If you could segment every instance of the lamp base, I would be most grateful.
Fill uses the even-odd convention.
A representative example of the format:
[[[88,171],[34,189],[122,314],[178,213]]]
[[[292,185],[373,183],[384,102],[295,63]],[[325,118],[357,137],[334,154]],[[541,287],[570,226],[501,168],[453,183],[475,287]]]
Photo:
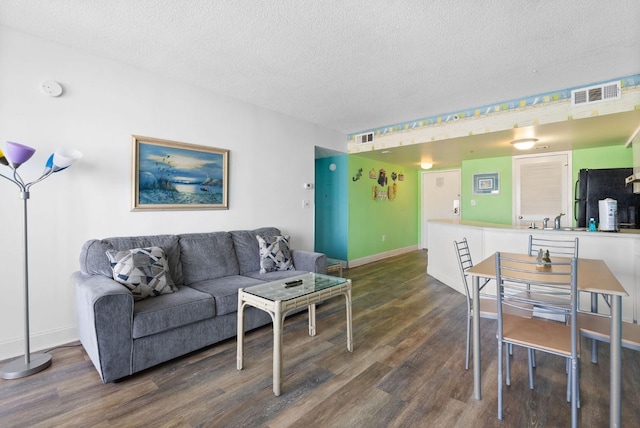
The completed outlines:
[[[19,358],[12,361],[2,367],[0,374],[3,379],[16,379],[32,375],[49,367],[52,362],[52,358],[50,354],[46,353],[34,353],[30,355],[30,362],[26,364],[24,357]]]

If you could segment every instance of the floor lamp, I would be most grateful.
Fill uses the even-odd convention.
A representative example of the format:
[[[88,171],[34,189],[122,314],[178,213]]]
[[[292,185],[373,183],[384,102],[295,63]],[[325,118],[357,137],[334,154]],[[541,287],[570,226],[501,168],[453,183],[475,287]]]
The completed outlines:
[[[0,176],[17,185],[20,190],[20,197],[23,201],[23,227],[24,273],[25,351],[24,359],[20,358],[13,360],[0,369],[0,376],[5,379],[15,379],[28,376],[45,369],[51,365],[51,355],[47,353],[30,353],[28,273],[28,255],[27,202],[29,198],[29,191],[30,187],[55,173],[67,168],[74,162],[83,156],[78,150],[59,149],[48,158],[42,175],[37,179],[26,184],[16,170],[32,157],[35,152],[33,148],[13,142],[6,142],[5,151],[0,150],[0,164],[8,167],[12,172],[8,176],[0,173]]]

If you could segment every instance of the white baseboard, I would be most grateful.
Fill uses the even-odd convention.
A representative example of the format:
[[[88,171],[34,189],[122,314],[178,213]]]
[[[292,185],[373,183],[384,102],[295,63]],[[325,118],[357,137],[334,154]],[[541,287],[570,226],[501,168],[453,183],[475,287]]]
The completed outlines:
[[[397,249],[382,253],[380,253],[362,258],[348,261],[348,267],[351,268],[356,267],[388,258],[394,256],[400,255],[406,253],[417,250],[419,245],[413,245],[411,246]]]
[[[29,345],[31,353],[40,352],[62,345],[77,341],[79,336],[76,325],[65,328],[46,332],[38,334],[32,334]],[[0,343],[0,361],[24,356],[25,352],[24,338],[19,339]]]

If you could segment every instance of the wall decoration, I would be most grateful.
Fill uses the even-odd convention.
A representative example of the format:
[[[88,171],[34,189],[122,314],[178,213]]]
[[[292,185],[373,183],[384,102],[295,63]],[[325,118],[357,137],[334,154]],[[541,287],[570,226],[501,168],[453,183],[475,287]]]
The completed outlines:
[[[388,181],[386,176],[386,172],[384,169],[380,169],[378,175],[378,179],[377,181],[380,186],[386,186]]]
[[[354,181],[358,181],[362,176],[363,169],[361,168],[359,168],[357,173],[356,176],[352,177],[353,182]]]
[[[482,173],[480,174],[473,174],[473,194],[499,194],[499,177],[498,173]]]
[[[172,141],[132,135],[132,211],[167,210],[183,210],[228,209],[228,150]]]

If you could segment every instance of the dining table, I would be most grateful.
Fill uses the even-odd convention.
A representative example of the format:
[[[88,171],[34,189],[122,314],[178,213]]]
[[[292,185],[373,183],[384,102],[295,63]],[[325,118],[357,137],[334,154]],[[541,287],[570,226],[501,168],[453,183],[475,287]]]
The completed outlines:
[[[603,260],[595,259],[578,258],[577,271],[577,287],[579,292],[584,292],[606,296],[610,301],[611,306],[610,313],[611,324],[610,339],[610,427],[619,427],[621,419],[621,383],[622,361],[622,297],[629,295]],[[465,272],[472,278],[472,297],[474,302],[478,302],[480,297],[480,279],[496,279],[496,270],[495,253],[478,263]],[[479,311],[473,311],[472,327],[473,343],[473,365],[474,399],[482,400],[481,389],[481,379],[480,322],[480,316]],[[501,256],[529,261],[536,260],[536,256],[525,254],[500,252]],[[561,257],[554,257],[553,262],[568,262],[571,258]]]

